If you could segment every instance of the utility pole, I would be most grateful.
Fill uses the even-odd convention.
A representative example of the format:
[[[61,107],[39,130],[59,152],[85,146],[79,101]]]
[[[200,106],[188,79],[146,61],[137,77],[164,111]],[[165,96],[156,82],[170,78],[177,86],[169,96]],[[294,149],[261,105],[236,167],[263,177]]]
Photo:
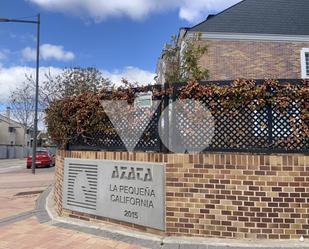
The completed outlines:
[[[30,20],[16,19],[4,18],[0,18],[0,22],[7,22],[35,24],[37,25],[37,38],[36,59],[36,75],[35,96],[35,104],[34,127],[33,141],[32,162],[32,174],[35,174],[36,160],[37,137],[38,131],[38,108],[39,88],[39,76],[40,56],[40,14],[38,14],[36,20]]]

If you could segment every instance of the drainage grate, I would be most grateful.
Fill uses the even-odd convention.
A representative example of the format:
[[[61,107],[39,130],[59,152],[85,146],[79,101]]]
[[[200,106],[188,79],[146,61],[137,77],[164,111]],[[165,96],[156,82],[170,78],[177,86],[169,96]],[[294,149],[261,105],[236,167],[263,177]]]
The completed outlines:
[[[38,190],[36,191],[30,191],[24,192],[20,192],[14,195],[16,196],[20,196],[33,195],[40,194],[45,190]]]

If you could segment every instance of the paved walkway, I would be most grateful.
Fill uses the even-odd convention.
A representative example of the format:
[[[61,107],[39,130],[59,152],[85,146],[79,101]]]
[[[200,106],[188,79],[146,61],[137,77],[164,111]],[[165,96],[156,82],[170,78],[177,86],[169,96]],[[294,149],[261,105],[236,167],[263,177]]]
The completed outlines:
[[[134,243],[128,243],[106,238],[89,233],[78,231],[70,228],[66,228],[64,224],[53,224],[48,215],[45,209],[45,201],[47,192],[42,193],[47,187],[53,183],[54,173],[54,169],[38,169],[36,175],[32,175],[30,170],[23,168],[17,168],[23,165],[19,165],[14,166],[14,161],[2,161],[2,168],[10,168],[9,172],[0,172],[0,249],[88,249],[94,249],[98,248],[103,249],[142,249],[143,247],[134,245]],[[9,165],[9,167],[4,166]]]
[[[143,247],[135,246],[122,242],[106,239],[89,234],[78,232],[60,227],[52,226],[49,224],[40,224],[35,216],[25,220],[4,226],[0,228],[0,249],[68,249],[111,249],[115,248],[120,249],[138,249]]]
[[[38,194],[28,195],[23,195],[17,196],[18,193],[19,195],[20,189],[0,189],[0,220],[8,217],[22,213],[33,210],[35,207],[35,202],[37,198]],[[33,189],[31,188],[26,188],[21,191],[33,191]],[[42,189],[36,189],[36,191],[40,191]],[[44,190],[43,188],[42,191]]]
[[[0,219],[19,214],[25,212],[30,211],[35,209],[35,201],[40,193],[44,191],[48,185],[52,184],[54,176],[53,169],[49,169],[49,171],[42,169],[38,170],[38,175],[32,175],[30,170],[25,169],[25,162],[23,168],[16,171],[11,169],[11,172],[0,173]],[[17,160],[1,160],[0,163],[2,169],[5,164],[10,165],[14,168],[14,162],[20,162]]]
[[[31,211],[24,212],[17,215],[8,217],[0,220],[0,249],[65,249],[69,248],[76,249],[141,249],[144,247],[134,245],[116,240],[106,238],[89,233],[76,230],[71,227],[66,227],[65,224],[57,223],[52,222],[45,208],[45,203],[47,195],[51,189],[49,189],[37,197],[35,208]]]

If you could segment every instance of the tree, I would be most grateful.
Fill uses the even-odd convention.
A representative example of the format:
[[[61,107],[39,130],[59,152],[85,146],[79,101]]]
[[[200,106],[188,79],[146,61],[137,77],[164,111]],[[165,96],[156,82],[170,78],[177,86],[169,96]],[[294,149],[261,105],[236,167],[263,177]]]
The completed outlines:
[[[58,100],[70,96],[76,96],[85,92],[91,92],[96,93],[112,85],[111,81],[103,76],[101,72],[97,68],[92,67],[86,68],[77,67],[71,68],[64,69],[62,73],[53,77],[50,72],[45,75],[46,80],[41,84],[40,95],[42,104],[44,103],[48,105],[55,100]]]
[[[207,46],[200,43],[201,38],[201,34],[198,34],[183,41],[182,46],[179,46],[178,38],[174,35],[171,40],[171,44],[168,44],[164,52],[164,57],[167,64],[167,70],[166,68],[165,78],[168,83],[180,82],[184,82],[190,80],[195,80],[199,81],[209,79],[208,70],[203,68],[199,64],[199,60],[207,51]]]
[[[75,96],[81,94],[86,91],[96,93],[103,89],[111,86],[110,80],[103,77],[102,73],[98,69],[91,67],[93,68],[83,68],[78,67],[74,68],[69,68],[64,70],[62,74],[55,78],[58,83],[58,87],[62,96],[62,97],[67,96]]]
[[[54,76],[49,72],[45,74],[45,79],[40,83],[39,96],[39,115],[43,117],[43,111],[54,101],[59,100],[65,97],[79,95],[85,92],[97,93],[103,89],[111,86],[109,79],[104,78],[101,72],[95,68],[83,68],[77,67],[64,69],[61,74]],[[26,75],[26,80],[22,85],[11,92],[10,99],[10,103],[13,117],[22,124],[29,128],[33,126],[34,114],[34,104],[35,81],[31,75]]]
[[[11,109],[12,116],[27,129],[33,127],[34,119],[34,94],[33,96],[34,90],[33,85],[28,82],[24,82],[21,86],[17,88],[12,92],[11,93],[9,100]]]

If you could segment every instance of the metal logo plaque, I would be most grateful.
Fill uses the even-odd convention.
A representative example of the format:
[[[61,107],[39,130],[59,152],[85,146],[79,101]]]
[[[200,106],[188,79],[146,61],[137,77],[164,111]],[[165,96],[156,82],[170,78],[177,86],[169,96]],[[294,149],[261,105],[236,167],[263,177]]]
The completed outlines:
[[[92,160],[65,158],[64,173],[63,208],[86,213],[153,228],[161,230],[165,230],[165,193],[164,189],[165,183],[164,164],[126,161]]]

